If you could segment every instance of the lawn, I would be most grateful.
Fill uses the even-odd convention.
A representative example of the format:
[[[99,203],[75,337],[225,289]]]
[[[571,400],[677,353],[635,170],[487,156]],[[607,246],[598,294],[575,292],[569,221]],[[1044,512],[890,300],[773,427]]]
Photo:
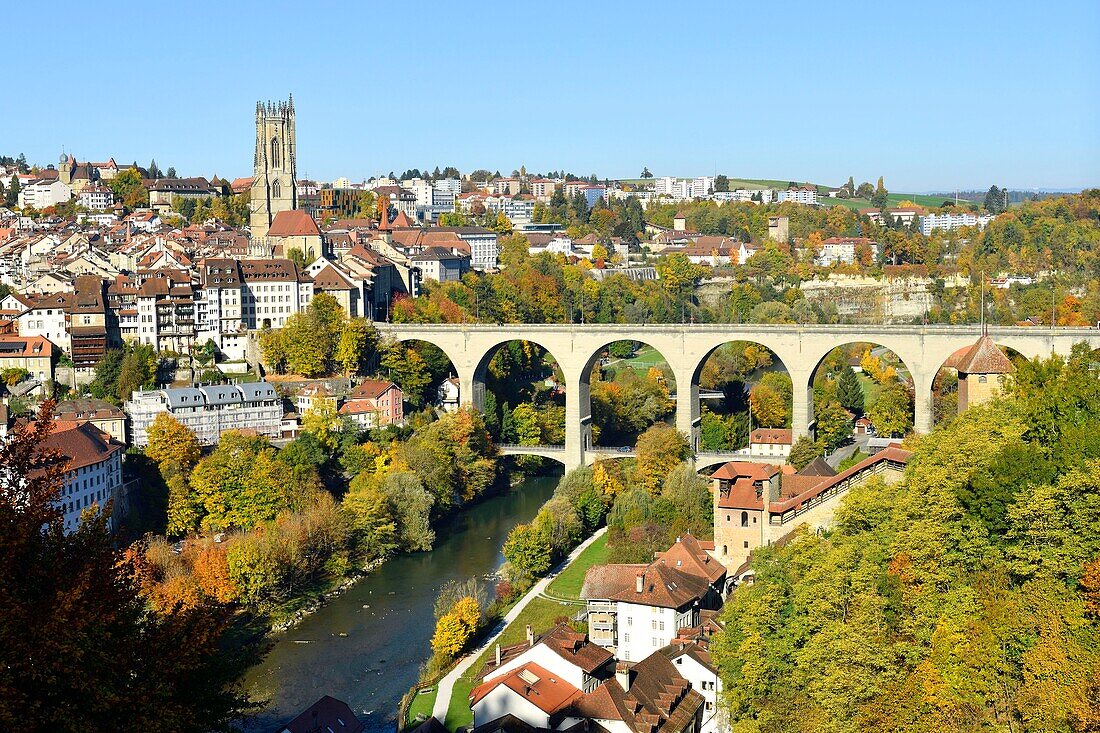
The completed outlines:
[[[594,566],[605,564],[610,553],[608,546],[608,535],[605,533],[581,553],[576,560],[558,575],[549,585],[547,591],[549,595],[563,598],[578,599],[585,575],[588,569]]]
[[[888,196],[888,207],[896,207],[901,201],[910,201],[917,205],[929,208],[938,208],[946,198],[942,196],[933,196],[916,194],[892,193]],[[821,192],[818,199],[819,203],[828,207],[839,205],[856,210],[863,208],[871,208],[870,200],[863,198],[852,198],[848,199],[830,198],[825,193]]]
[[[881,385],[876,382],[870,377],[864,373],[857,373],[859,379],[860,385],[863,392],[865,408],[868,408],[875,403],[882,388]]]
[[[665,359],[657,350],[652,347],[643,344],[636,352],[634,356],[626,359],[617,360],[613,358],[612,363],[607,365],[613,369],[624,365],[638,372],[641,376],[645,376],[650,368],[659,366],[665,364]]]
[[[415,726],[432,715],[432,712],[437,695],[438,688],[434,685],[428,693],[414,695],[408,709],[407,718],[407,725],[411,727]]]

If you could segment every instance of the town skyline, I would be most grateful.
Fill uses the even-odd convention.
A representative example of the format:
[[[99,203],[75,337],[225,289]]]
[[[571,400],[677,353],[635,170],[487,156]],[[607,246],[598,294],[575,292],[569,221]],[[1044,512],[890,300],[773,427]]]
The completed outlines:
[[[112,156],[145,164],[151,157],[191,175],[243,175],[250,161],[240,155],[253,134],[241,114],[258,98],[283,98],[293,92],[299,108],[300,175],[323,180],[344,176],[353,180],[424,165],[535,171],[562,170],[615,179],[636,177],[644,167],[659,175],[776,178],[837,185],[850,175],[862,180],[886,176],[893,189],[916,192],[985,188],[991,183],[1016,189],[1073,190],[1095,185],[1100,153],[1094,132],[1100,119],[1100,94],[1091,83],[1100,65],[1094,37],[1100,25],[1100,10],[1088,3],[1062,3],[1039,18],[1025,17],[1010,6],[994,17],[981,8],[927,9],[927,19],[952,19],[929,29],[901,11],[878,11],[872,34],[855,32],[850,19],[810,11],[788,18],[762,8],[730,10],[715,7],[677,16],[672,25],[695,39],[686,49],[680,37],[650,38],[645,27],[652,12],[614,5],[547,17],[527,8],[511,8],[509,21],[573,43],[552,48],[542,64],[528,34],[500,34],[499,24],[438,9],[435,23],[417,26],[405,53],[381,46],[354,47],[353,63],[326,63],[333,51],[315,39],[332,39],[328,20],[295,17],[300,32],[293,61],[255,63],[252,54],[230,54],[212,69],[173,72],[173,83],[142,85],[141,98],[156,114],[131,114],[127,106],[81,117],[61,113],[71,107],[94,109],[97,91],[79,85],[58,96],[65,71],[79,64],[81,52],[68,43],[52,51],[60,57],[26,93],[29,106],[44,113],[0,120],[0,138],[40,165],[56,161],[63,148],[86,160]],[[156,45],[218,59],[224,46],[219,36],[198,35],[178,10],[130,7],[155,30]],[[279,38],[289,5],[260,16],[245,9],[203,6],[206,25],[261,38]],[[72,7],[71,23],[92,36],[110,35],[114,18]],[[101,65],[124,66],[134,51],[123,44],[104,44],[95,51]],[[378,25],[379,19],[358,8],[340,14],[345,27]],[[11,9],[15,25],[44,22],[39,9],[23,6]],[[393,12],[380,20],[398,26],[410,19]],[[15,40],[17,56],[31,50],[29,37]],[[325,66],[319,77],[305,58]]]

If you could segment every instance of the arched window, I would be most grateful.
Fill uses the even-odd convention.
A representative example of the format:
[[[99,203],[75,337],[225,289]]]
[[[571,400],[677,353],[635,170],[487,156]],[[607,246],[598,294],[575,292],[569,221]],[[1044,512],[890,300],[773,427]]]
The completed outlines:
[[[722,551],[723,555],[729,554],[728,553],[728,547],[727,545],[723,545],[722,547]]]
[[[742,511],[741,516],[741,526],[746,528],[749,524],[747,512]]]
[[[281,165],[280,160],[280,146],[277,138],[273,137],[271,141],[271,164],[273,167],[277,167]]]
[[[272,196],[278,198],[281,194],[281,187],[280,182],[277,180],[272,183]]]

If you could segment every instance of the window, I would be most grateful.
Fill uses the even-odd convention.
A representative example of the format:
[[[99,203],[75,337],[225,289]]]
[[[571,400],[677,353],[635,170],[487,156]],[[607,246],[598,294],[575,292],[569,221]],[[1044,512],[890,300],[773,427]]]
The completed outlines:
[[[744,510],[741,514],[741,527],[747,527],[749,523],[748,520],[748,515]]]
[[[277,180],[272,183],[272,197],[280,197],[281,193],[281,187],[280,182]]]
[[[280,146],[277,138],[273,137],[271,141],[271,166],[276,167],[281,165],[280,158]]]
[[[743,545],[746,550],[749,546],[749,542],[748,541],[744,541]]]

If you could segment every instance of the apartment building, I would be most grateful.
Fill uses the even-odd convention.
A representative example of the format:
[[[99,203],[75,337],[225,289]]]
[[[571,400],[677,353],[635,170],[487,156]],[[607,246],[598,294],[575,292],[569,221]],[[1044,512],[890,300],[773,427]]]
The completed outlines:
[[[125,403],[124,408],[131,420],[131,444],[142,447],[148,444],[148,429],[159,414],[168,413],[195,434],[202,445],[216,445],[223,433],[233,430],[249,430],[266,437],[275,438],[280,437],[283,412],[280,398],[268,382],[205,386],[196,388],[174,388],[134,392],[131,399]]]

